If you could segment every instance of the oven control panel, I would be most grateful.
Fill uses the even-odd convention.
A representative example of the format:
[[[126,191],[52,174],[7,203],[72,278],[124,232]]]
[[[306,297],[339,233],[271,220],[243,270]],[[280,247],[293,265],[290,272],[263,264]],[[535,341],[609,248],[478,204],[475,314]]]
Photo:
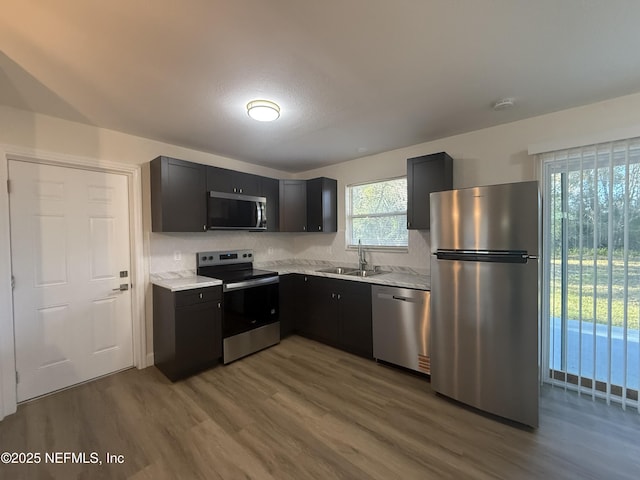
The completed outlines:
[[[253,250],[238,250],[236,251],[222,251],[200,252],[196,254],[198,267],[242,263],[253,262]]]

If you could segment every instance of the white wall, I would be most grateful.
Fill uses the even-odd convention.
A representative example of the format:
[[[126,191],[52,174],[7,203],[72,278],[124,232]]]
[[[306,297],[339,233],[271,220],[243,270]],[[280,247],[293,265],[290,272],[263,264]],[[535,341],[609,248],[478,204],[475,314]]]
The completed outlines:
[[[130,165],[141,165],[143,198],[144,261],[146,268],[143,272],[146,295],[146,327],[147,351],[152,352],[152,335],[151,298],[148,280],[149,255],[157,240],[160,262],[164,261],[163,247],[166,242],[154,238],[150,231],[149,161],[160,154],[276,178],[290,178],[288,173],[235,160],[118,132],[6,107],[0,105],[0,145],[7,145],[24,150],[41,152],[61,157],[71,157],[95,160],[97,164],[108,162]],[[3,187],[0,191],[0,418],[15,410],[15,373],[13,345],[13,321],[10,266],[9,215],[7,190]],[[0,158],[0,186],[7,183],[7,158]],[[238,238],[228,237],[229,242],[237,243]],[[291,241],[285,243],[292,245]]]
[[[459,135],[366,157],[302,173],[298,178],[312,178],[320,175],[338,179],[338,209],[339,213],[338,234],[326,238],[318,244],[316,237],[297,236],[295,240],[296,254],[310,258],[324,258],[329,250],[337,261],[354,261],[355,257],[353,251],[345,251],[345,200],[342,194],[348,184],[406,175],[406,159],[431,153],[446,151],[454,160],[454,188],[532,180],[538,178],[538,167],[534,157],[528,155],[528,146],[536,144],[551,144],[556,142],[582,144],[605,141],[610,137],[619,137],[619,131],[640,133],[640,93],[581,107]],[[405,253],[372,253],[374,264],[389,264],[411,266],[428,270],[429,237],[427,232],[411,232],[409,239],[409,251]]]
[[[191,161],[223,167],[275,178],[289,178],[289,174],[275,169],[259,166],[220,156],[115,131],[63,120],[56,118],[15,109],[8,107],[0,106],[0,143],[26,147],[62,154],[72,155],[123,163],[138,165],[145,163],[160,155],[164,155]]]
[[[288,233],[216,231],[197,233],[150,233],[150,252],[149,273],[154,274],[165,272],[177,272],[187,270],[196,270],[196,252],[236,249],[250,249],[254,251],[254,257],[257,262],[265,262],[291,259],[295,257],[293,235]]]
[[[199,249],[250,247],[270,255],[275,259],[285,258],[290,254],[299,257],[355,262],[355,254],[344,249],[344,189],[347,184],[398,176],[406,174],[406,158],[445,150],[454,158],[454,187],[463,187],[535,179],[537,173],[534,159],[526,153],[529,145],[578,138],[587,143],[590,137],[603,141],[603,133],[628,129],[635,132],[640,123],[640,93],[594,104],[383,153],[296,175],[299,179],[326,176],[338,179],[339,232],[335,234],[268,234],[264,236],[238,233],[213,237],[203,237],[150,234],[149,227],[148,167],[143,179],[144,223],[147,242],[145,253],[153,255],[154,271],[170,267],[176,244],[181,247],[184,259]],[[226,158],[117,132],[0,106],[0,143],[40,150],[57,154],[80,156],[107,161],[140,165],[161,154],[268,176],[286,178],[292,175]],[[7,366],[12,364],[13,345],[7,333],[11,328],[10,250],[8,236],[8,195],[3,187],[0,192],[0,320],[10,327],[0,331],[0,377],[0,389],[0,415],[14,393],[7,391],[7,375],[13,374]],[[374,252],[372,260],[374,264],[392,264],[428,269],[429,236],[427,232],[410,232],[409,252],[393,254]],[[6,159],[0,159],[0,184],[7,181]]]

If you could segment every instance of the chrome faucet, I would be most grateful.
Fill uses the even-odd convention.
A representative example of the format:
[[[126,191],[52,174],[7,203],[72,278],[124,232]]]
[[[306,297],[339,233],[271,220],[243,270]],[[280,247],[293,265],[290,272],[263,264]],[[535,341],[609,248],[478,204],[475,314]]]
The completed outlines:
[[[358,254],[359,270],[362,271],[366,270],[367,262],[365,256],[365,252],[363,248],[362,247],[361,241],[359,238],[358,245]]]

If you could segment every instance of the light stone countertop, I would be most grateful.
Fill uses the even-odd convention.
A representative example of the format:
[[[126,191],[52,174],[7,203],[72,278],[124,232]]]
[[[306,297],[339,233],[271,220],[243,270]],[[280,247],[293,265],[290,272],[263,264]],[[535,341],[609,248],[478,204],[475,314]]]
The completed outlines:
[[[357,265],[339,265],[328,262],[297,260],[289,263],[284,262],[262,263],[256,268],[261,268],[275,270],[281,275],[292,273],[311,275],[383,285],[422,290],[430,290],[430,277],[408,268],[396,267],[380,267],[381,271],[386,272],[367,277],[362,277],[331,273],[319,272],[316,270],[339,266],[350,268],[357,268]]]
[[[183,272],[167,272],[159,274],[154,274],[150,276],[151,283],[170,290],[174,292],[178,291],[201,288],[222,285],[222,281],[217,279],[197,275],[192,271],[185,271]]]
[[[383,285],[422,290],[430,290],[430,277],[418,271],[405,267],[384,266],[380,267],[380,271],[386,272],[367,277],[360,277],[341,274],[319,272],[316,270],[339,266],[354,269],[358,266],[351,264],[338,264],[326,261],[312,260],[290,260],[286,261],[255,263],[255,268],[277,271],[281,275],[293,273],[318,276]],[[222,280],[201,276],[197,276],[193,270],[166,272],[150,275],[151,283],[175,291],[222,285]]]

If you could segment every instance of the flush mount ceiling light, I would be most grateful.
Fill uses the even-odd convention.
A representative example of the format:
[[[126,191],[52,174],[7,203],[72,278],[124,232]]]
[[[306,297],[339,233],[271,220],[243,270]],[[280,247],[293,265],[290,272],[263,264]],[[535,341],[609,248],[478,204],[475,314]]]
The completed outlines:
[[[273,121],[279,118],[280,114],[280,107],[276,103],[266,100],[253,100],[247,104],[247,112],[250,117],[258,121],[265,122]]]
[[[514,106],[515,104],[515,99],[513,98],[504,98],[497,101],[493,104],[493,110],[496,111],[508,109]]]

